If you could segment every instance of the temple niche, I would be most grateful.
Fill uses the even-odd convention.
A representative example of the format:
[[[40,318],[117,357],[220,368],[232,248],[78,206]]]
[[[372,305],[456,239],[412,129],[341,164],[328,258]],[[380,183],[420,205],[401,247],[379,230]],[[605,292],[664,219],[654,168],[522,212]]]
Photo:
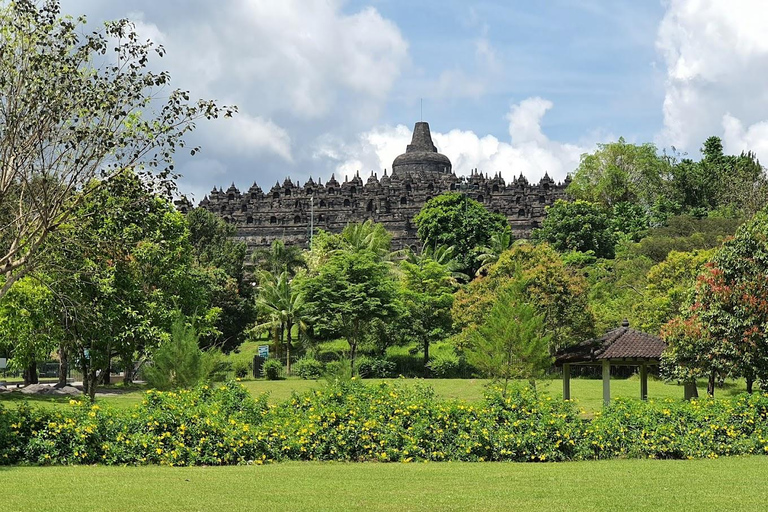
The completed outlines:
[[[386,170],[380,176],[375,171],[364,181],[358,173],[340,183],[333,174],[326,183],[310,178],[303,185],[288,178],[264,191],[255,182],[244,194],[233,183],[226,191],[215,187],[198,205],[220,216],[228,222],[236,224],[238,237],[247,242],[250,250],[268,246],[276,239],[283,239],[287,244],[307,246],[312,227],[338,233],[348,224],[370,219],[383,224],[393,237],[393,248],[418,247],[419,242],[413,218],[430,198],[447,191],[456,191],[480,202],[490,211],[505,214],[517,237],[529,236],[531,230],[539,226],[545,215],[545,208],[564,196],[568,182],[556,183],[547,174],[537,183],[531,184],[522,174],[508,183],[498,174],[490,177],[473,168],[467,177],[459,177],[454,173],[450,159],[438,152],[432,141],[428,122],[418,122],[415,126],[412,139],[405,152],[394,160],[391,173]]]

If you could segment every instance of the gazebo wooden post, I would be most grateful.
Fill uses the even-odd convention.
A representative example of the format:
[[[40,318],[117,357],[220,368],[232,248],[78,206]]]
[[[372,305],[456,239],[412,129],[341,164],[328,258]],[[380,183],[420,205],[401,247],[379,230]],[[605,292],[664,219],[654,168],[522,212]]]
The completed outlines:
[[[570,400],[571,396],[570,395],[570,364],[566,363],[562,366],[563,376],[562,374],[563,382],[563,400]]]
[[[603,393],[603,397],[604,405],[608,405],[610,401],[610,364],[609,360],[602,360],[602,371]]]
[[[648,391],[647,378],[647,366],[644,362],[640,366],[640,396],[641,400],[647,400]]]

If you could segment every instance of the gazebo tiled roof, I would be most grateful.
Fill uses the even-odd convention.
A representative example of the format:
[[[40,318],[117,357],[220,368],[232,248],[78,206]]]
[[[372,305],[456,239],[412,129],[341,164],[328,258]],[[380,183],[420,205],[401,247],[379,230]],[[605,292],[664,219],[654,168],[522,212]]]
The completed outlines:
[[[555,359],[556,365],[571,364],[585,364],[596,363],[606,360],[618,361],[622,360],[633,361],[643,360],[656,362],[660,361],[662,354],[667,347],[663,340],[655,336],[629,328],[629,322],[625,320],[620,327],[609,331],[600,338],[589,340],[576,345],[563,349],[556,354]]]

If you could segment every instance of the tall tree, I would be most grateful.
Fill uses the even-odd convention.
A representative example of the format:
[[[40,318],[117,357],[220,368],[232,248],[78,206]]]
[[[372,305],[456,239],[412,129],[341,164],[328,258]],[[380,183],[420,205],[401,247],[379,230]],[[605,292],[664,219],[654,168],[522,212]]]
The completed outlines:
[[[297,246],[287,246],[284,241],[279,239],[273,241],[269,249],[260,249],[253,253],[252,259],[258,269],[273,275],[277,275],[286,272],[292,277],[298,269],[306,266],[306,262],[301,248]]]
[[[541,228],[534,231],[532,236],[534,240],[546,242],[559,251],[565,252],[570,251],[593,252],[595,256],[603,258],[614,258],[615,251],[614,246],[615,240],[608,211],[598,204],[580,200],[572,202],[557,200],[553,206],[547,208],[547,215],[542,224]]]
[[[504,381],[503,395],[506,395],[509,379],[528,379],[535,391],[535,381],[551,366],[552,360],[549,350],[551,334],[546,333],[543,314],[537,314],[535,305],[525,301],[524,282],[517,285],[506,288],[497,295],[494,303],[484,322],[471,331],[469,348],[465,351],[468,362],[493,379],[499,379]]]
[[[429,353],[430,345],[434,342],[444,339],[451,333],[452,327],[451,307],[453,303],[454,282],[448,267],[428,257],[422,257],[415,263],[405,260],[400,263],[403,275],[402,284],[402,300],[408,316],[408,328],[414,338],[420,341],[423,350],[424,372],[428,373]]]
[[[307,325],[307,320],[304,294],[292,283],[287,270],[276,276],[265,273],[260,280],[259,293],[257,299],[257,306],[269,316],[271,325],[281,346],[286,348],[287,363],[286,368],[287,374],[291,375],[291,350],[293,342],[292,333],[294,327],[298,327],[300,333],[306,331]],[[283,336],[286,338],[283,346]]]
[[[504,215],[491,213],[480,203],[461,194],[449,192],[440,195],[429,200],[413,220],[417,227],[420,240],[427,246],[435,246],[442,245],[455,248],[458,260],[462,263],[463,271],[469,275],[474,275],[479,265],[477,261],[478,248],[486,246],[494,233],[504,230],[508,223]]]
[[[156,180],[167,189],[172,187],[174,175],[170,157],[176,149],[184,146],[183,136],[194,128],[194,120],[232,114],[232,108],[219,109],[211,100],[190,104],[188,93],[181,90],[158,92],[169,85],[169,73],[149,71],[155,65],[152,57],[164,55],[163,48],[141,40],[129,20],[109,22],[99,31],[86,30],[84,17],[73,19],[61,16],[59,0],[18,0],[0,5],[0,173],[0,271],[6,277],[0,291],[1,298],[14,283],[35,266],[42,247],[50,235],[64,225],[76,222],[75,213],[88,196],[128,169],[135,169]]]
[[[598,148],[594,153],[582,155],[580,163],[573,175],[571,183],[568,188],[568,192],[572,197],[611,207],[620,202],[632,202],[648,207],[652,206],[664,189],[664,180],[670,172],[670,160],[659,155],[655,146],[649,143],[639,145],[631,144],[620,138],[616,143],[598,144]]]
[[[17,281],[0,301],[0,348],[10,355],[9,366],[23,371],[25,385],[38,383],[37,363],[48,359],[63,336],[56,313],[55,298],[48,287],[43,283],[29,277]]]
[[[500,292],[511,286],[517,286],[522,282],[525,300],[536,307],[536,313],[544,315],[545,326],[548,334],[552,334],[552,344],[550,348],[553,353],[559,348],[590,338],[594,335],[595,319],[588,303],[588,288],[586,280],[571,268],[566,267],[559,255],[547,244],[533,245],[529,243],[519,243],[501,255],[498,262],[489,269],[488,275],[474,280],[456,293],[452,313],[457,328],[462,329],[472,328],[481,325]]]
[[[305,294],[309,315],[313,318],[315,330],[321,334],[339,334],[348,341],[350,349],[350,362],[353,368],[359,345],[373,320],[390,318],[399,313],[400,309],[397,299],[397,290],[388,265],[380,261],[377,255],[367,250],[357,251],[342,250],[333,253],[327,261],[317,269],[316,274],[307,278],[301,286]]]
[[[500,231],[493,233],[487,246],[479,248],[479,254],[477,260],[480,266],[475,275],[484,275],[491,266],[498,261],[500,255],[511,247],[516,238],[512,233],[511,226],[507,225]]]

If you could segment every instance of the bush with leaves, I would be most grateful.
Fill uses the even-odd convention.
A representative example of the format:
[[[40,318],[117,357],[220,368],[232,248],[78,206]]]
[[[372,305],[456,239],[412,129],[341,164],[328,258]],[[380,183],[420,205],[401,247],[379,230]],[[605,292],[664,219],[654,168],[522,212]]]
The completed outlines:
[[[167,389],[190,388],[211,378],[217,368],[217,363],[220,358],[218,353],[211,351],[204,351],[199,348],[198,343],[199,338],[194,327],[187,324],[185,318],[179,315],[173,323],[170,338],[161,343],[153,353],[152,364],[144,367],[144,376],[149,386],[158,389]]]
[[[312,357],[303,357],[296,362],[293,366],[293,374],[305,380],[315,380],[321,377],[325,369],[324,363]]]
[[[369,357],[360,357],[356,365],[357,374],[362,378],[387,378],[392,376],[395,368],[395,363],[386,359]]]
[[[428,364],[431,376],[437,378],[457,378],[460,376],[461,362],[460,358],[453,352],[445,352],[432,357],[431,358]]]
[[[284,370],[282,363],[277,359],[268,359],[264,364],[262,368],[262,375],[268,380],[278,380],[282,378]]]

